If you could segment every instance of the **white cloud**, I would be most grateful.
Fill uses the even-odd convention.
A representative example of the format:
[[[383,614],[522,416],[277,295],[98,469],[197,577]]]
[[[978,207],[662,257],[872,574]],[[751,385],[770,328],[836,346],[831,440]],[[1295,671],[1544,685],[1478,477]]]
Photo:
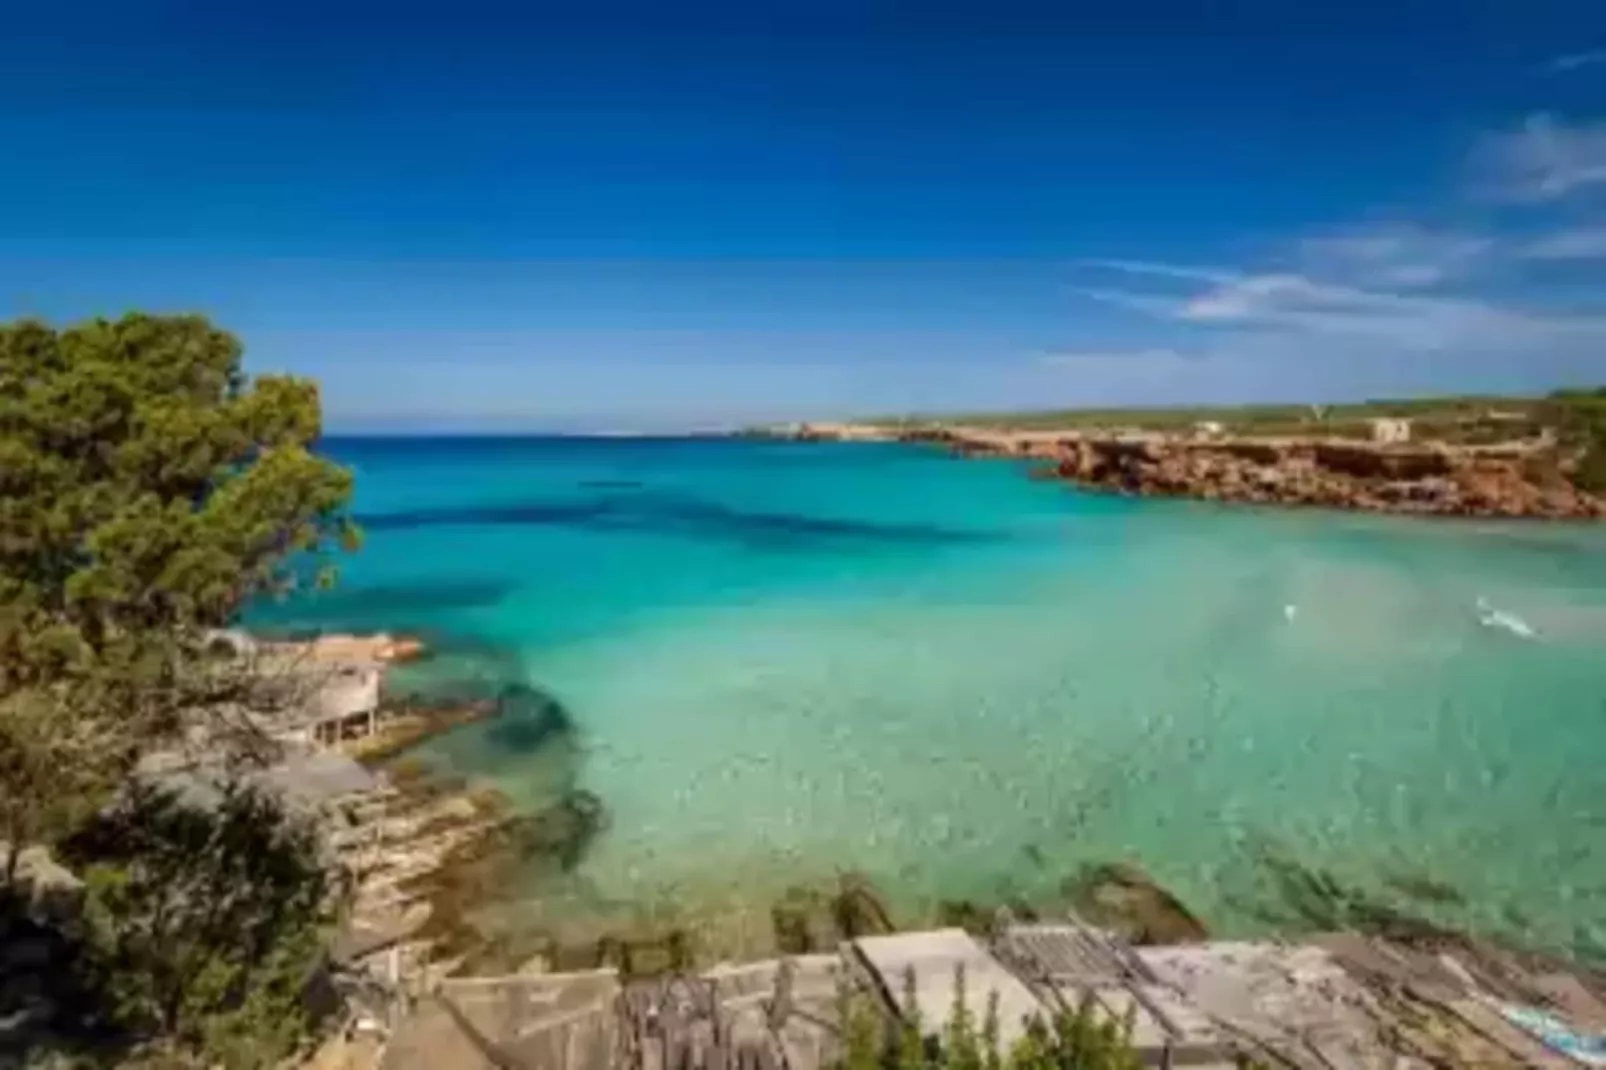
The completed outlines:
[[[1521,255],[1528,259],[1545,260],[1569,260],[1606,259],[1606,227],[1582,227],[1556,233],[1534,241],[1521,249]]]
[[[1191,298],[1179,307],[1176,314],[1180,319],[1207,322],[1249,322],[1266,317],[1278,308],[1293,307],[1305,299],[1317,296],[1318,287],[1302,276],[1286,274],[1264,274],[1237,277]]]
[[[1435,231],[1408,223],[1364,227],[1305,240],[1299,247],[1301,262],[1309,272],[1335,276],[1363,285],[1406,288],[1419,288],[1439,285],[1474,270],[1495,246],[1487,237],[1467,233]]]
[[[1159,318],[1171,316],[1177,303],[1175,298],[1157,295],[1137,293],[1125,290],[1103,287],[1078,287],[1070,287],[1070,292],[1086,298]]]
[[[1238,267],[1119,259],[1082,260],[1074,266],[1088,280],[1074,294],[1154,322],[1155,341],[1183,349],[1143,348],[1142,336],[1129,352],[1073,351],[1040,355],[1041,364],[1097,369],[1115,382],[1137,386],[1162,377],[1206,394],[1225,375],[1235,391],[1298,395],[1316,375],[1331,388],[1372,394],[1430,389],[1531,389],[1535,383],[1585,383],[1606,375],[1606,300],[1565,309],[1556,303],[1582,293],[1532,285],[1538,261],[1579,260],[1575,273],[1592,269],[1582,261],[1606,260],[1606,227],[1589,202],[1591,193],[1606,199],[1606,121],[1534,115],[1515,129],[1488,134],[1471,159],[1500,200],[1524,204],[1522,212],[1460,203],[1461,216],[1432,215],[1433,223],[1398,218],[1310,235],[1271,256]],[[1605,53],[1564,57],[1563,69],[1606,60]],[[1548,222],[1550,233],[1528,229]]]
[[[1100,290],[1089,295],[1155,316],[1207,328],[1280,333],[1287,338],[1343,338],[1403,357],[1426,352],[1459,350],[1463,352],[1501,350],[1517,354],[1536,347],[1576,344],[1584,340],[1596,346],[1606,342],[1606,317],[1533,312],[1469,298],[1402,293],[1323,282],[1292,273],[1230,273],[1179,266],[1123,262],[1120,267],[1104,265],[1140,278],[1195,279],[1208,284],[1182,297],[1155,296],[1141,290]]]
[[[1606,49],[1596,49],[1559,56],[1546,63],[1544,69],[1551,73],[1564,73],[1583,67],[1599,63],[1606,63]]]
[[[1530,116],[1520,130],[1488,135],[1474,158],[1489,173],[1493,194],[1504,199],[1533,202],[1554,200],[1606,182],[1606,122],[1589,122],[1570,125],[1545,114]]]

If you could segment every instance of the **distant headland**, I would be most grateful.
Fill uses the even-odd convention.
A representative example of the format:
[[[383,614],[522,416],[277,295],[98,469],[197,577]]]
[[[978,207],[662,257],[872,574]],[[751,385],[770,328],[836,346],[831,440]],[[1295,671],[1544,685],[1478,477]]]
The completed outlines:
[[[1002,456],[1041,461],[1034,475],[1113,493],[1425,515],[1563,519],[1606,518],[1606,394],[1605,390],[1560,392],[1545,398],[1445,398],[1338,405],[1271,405],[1230,408],[1091,410],[776,425],[744,431],[746,435],[817,441],[934,443],[963,456]]]

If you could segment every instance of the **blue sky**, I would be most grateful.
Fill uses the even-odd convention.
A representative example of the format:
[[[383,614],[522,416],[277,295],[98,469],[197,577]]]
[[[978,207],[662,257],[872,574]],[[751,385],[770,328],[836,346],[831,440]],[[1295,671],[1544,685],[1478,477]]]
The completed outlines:
[[[1445,391],[1540,389],[1606,378],[1606,7],[1541,0],[1311,4],[1137,0],[1114,4],[985,2],[635,5],[278,3],[273,6],[153,3],[8,10],[0,78],[0,312],[66,320],[131,308],[204,311],[245,338],[251,367],[319,376],[334,429],[668,428],[893,411],[1354,397]]]

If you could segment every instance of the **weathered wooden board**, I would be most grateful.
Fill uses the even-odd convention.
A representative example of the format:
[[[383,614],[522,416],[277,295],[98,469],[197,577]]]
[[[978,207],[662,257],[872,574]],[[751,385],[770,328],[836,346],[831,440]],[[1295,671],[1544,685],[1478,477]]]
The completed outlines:
[[[1071,1009],[1079,1006],[1090,992],[1100,1015],[1124,1023],[1131,1014],[1134,1045],[1147,1064],[1184,1066],[1231,1065],[1232,1047],[1208,1018],[1182,1000],[1171,989],[1132,977],[1135,971],[1147,976],[1147,971],[1130,967],[1131,949],[1082,924],[1025,924],[1010,926],[999,935],[998,950],[1012,968],[1030,980],[1047,1001]]]
[[[1131,986],[1093,989],[1095,1013],[1117,1023],[1132,1022],[1132,1045],[1145,1064],[1151,1066],[1234,1067],[1234,1051],[1232,1046],[1205,1016],[1183,1003],[1162,986]],[[1066,990],[1060,996],[1070,1005],[1079,1005],[1080,992]]]
[[[1021,924],[1008,926],[998,937],[998,949],[1009,965],[1022,974],[1035,980],[1091,986],[1119,985],[1123,974],[1119,961],[1106,945],[1085,927],[1062,924]]]
[[[614,971],[602,970],[571,974],[515,975],[495,978],[449,979],[442,983],[440,994],[476,1032],[500,1054],[518,1066],[556,1070],[606,1070],[612,1061],[616,1030],[615,1000],[620,986]]]
[[[873,979],[894,1010],[901,1013],[906,974],[913,972],[915,1003],[925,1029],[938,1031],[947,1021],[954,1001],[956,970],[963,968],[967,1006],[977,1023],[983,1020],[991,993],[997,993],[1000,1041],[1007,1047],[1023,1034],[1025,1023],[1031,1016],[1044,1014],[1045,1008],[1029,988],[962,929],[946,929],[937,931],[865,937],[850,942],[851,951]]]

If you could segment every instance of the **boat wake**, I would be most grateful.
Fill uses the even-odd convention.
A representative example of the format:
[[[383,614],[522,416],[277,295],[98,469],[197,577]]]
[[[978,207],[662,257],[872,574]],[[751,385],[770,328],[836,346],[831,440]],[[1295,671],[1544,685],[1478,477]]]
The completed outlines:
[[[1526,621],[1515,615],[1491,606],[1487,600],[1480,596],[1476,604],[1477,619],[1482,627],[1502,629],[1525,639],[1537,639],[1537,632]]]

